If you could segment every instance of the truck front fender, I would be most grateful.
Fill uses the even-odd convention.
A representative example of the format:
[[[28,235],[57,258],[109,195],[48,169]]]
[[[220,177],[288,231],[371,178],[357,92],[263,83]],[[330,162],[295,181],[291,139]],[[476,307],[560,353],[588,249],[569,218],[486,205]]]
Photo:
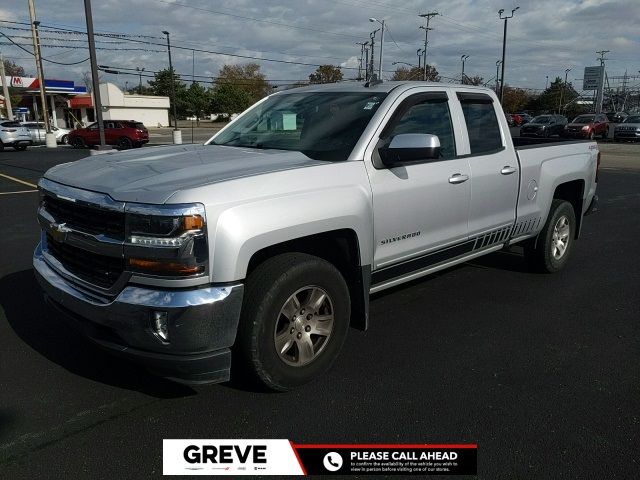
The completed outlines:
[[[366,188],[350,186],[300,192],[293,195],[280,196],[234,206],[222,212],[217,221],[211,271],[212,281],[217,283],[241,280],[246,277],[250,260],[255,253],[268,247],[300,238],[337,230],[346,229],[352,230],[356,233],[361,265],[370,265],[373,253],[372,240],[373,236],[372,227],[373,222],[370,193]]]

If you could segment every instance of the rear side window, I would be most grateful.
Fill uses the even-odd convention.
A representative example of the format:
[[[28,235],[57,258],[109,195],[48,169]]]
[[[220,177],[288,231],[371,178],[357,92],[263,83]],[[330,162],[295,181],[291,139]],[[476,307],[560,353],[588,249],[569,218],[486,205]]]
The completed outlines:
[[[486,154],[497,151],[503,148],[501,134],[492,99],[488,95],[480,94],[474,94],[458,93],[458,97],[461,103],[469,138],[471,154],[474,155]]]

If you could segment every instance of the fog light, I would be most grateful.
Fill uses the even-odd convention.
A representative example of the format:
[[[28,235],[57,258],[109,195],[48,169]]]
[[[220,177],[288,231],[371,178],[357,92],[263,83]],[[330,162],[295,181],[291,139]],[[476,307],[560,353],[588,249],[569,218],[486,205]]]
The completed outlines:
[[[159,311],[154,311],[152,314],[152,319],[154,332],[162,341],[167,342],[169,341],[168,322],[168,316],[167,312]]]

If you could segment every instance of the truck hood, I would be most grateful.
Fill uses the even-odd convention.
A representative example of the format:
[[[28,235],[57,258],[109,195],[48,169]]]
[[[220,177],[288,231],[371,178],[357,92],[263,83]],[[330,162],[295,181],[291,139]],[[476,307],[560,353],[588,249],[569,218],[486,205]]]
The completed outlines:
[[[144,148],[124,152],[96,155],[74,162],[59,165],[48,170],[44,175],[47,179],[70,186],[107,194],[115,200],[158,204],[166,202],[173,194],[179,191],[233,179],[304,167],[326,164],[326,162],[312,159],[299,152],[278,150],[265,150],[209,145],[180,145],[176,146]]]

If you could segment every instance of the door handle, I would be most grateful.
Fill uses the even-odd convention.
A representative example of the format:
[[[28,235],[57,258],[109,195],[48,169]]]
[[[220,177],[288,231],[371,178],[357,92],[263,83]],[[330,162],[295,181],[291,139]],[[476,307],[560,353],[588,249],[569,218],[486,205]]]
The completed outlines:
[[[449,178],[449,183],[454,184],[459,184],[464,182],[468,180],[470,176],[457,173],[456,173]]]
[[[504,175],[508,175],[512,174],[516,172],[516,168],[509,166],[504,166],[501,171],[501,174]]]

